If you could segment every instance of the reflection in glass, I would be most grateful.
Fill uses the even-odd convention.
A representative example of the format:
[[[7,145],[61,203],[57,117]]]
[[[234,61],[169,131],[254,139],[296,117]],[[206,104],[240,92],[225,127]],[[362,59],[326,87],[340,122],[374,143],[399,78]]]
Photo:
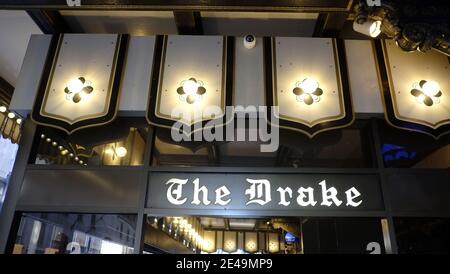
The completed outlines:
[[[47,213],[23,213],[13,249],[13,254],[132,254],[135,237],[136,221],[136,215],[112,215],[90,214],[69,214]]]
[[[49,165],[64,165],[95,166],[104,165],[115,166],[119,165],[134,166],[143,164],[144,153],[148,131],[148,125],[144,118],[118,118],[110,124],[97,127],[84,129],[68,135],[52,128],[40,128],[39,132],[36,137],[36,155],[33,162],[34,164]]]
[[[384,164],[385,167],[392,168],[450,168],[450,134],[445,135],[436,140],[432,137],[422,133],[410,131],[410,132],[401,129],[397,129],[389,125],[383,120],[378,120],[379,125],[381,144],[381,152]]]
[[[172,140],[170,130],[157,127],[153,153],[152,166],[203,166],[256,167],[292,167],[296,168],[307,167],[340,168],[367,168],[374,167],[372,148],[373,144],[371,133],[370,120],[357,120],[354,125],[343,129],[334,130],[321,133],[312,138],[294,130],[280,129],[280,146],[276,152],[261,152],[260,147],[262,143],[258,141],[202,142],[198,141],[186,141],[176,142]],[[249,136],[248,129],[245,136]]]

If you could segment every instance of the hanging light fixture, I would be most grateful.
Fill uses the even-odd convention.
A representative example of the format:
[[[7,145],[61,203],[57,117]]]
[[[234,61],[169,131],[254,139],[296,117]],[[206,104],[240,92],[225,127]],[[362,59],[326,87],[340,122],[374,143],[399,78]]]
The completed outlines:
[[[206,90],[203,85],[204,85],[203,82],[198,80],[194,78],[190,78],[187,80],[185,80],[181,82],[179,87],[177,88],[177,92],[181,101],[186,102],[189,104],[193,104],[202,100],[203,95],[206,93]]]
[[[310,105],[314,103],[314,102],[318,102],[320,101],[320,97],[323,93],[323,90],[319,88],[319,85],[317,81],[313,79],[309,78],[305,78],[305,79],[296,83],[293,92],[296,95],[297,101],[305,103],[306,105]]]
[[[418,103],[423,104],[430,107],[431,106],[440,102],[440,97],[442,96],[442,92],[441,91],[438,83],[434,81],[421,80],[419,83],[415,83],[412,90],[411,91],[411,95],[413,95]]]
[[[75,103],[79,103],[83,98],[92,93],[93,89],[92,84],[90,81],[85,81],[87,80],[83,77],[78,77],[80,78],[70,80],[64,90],[66,94],[66,99]]]

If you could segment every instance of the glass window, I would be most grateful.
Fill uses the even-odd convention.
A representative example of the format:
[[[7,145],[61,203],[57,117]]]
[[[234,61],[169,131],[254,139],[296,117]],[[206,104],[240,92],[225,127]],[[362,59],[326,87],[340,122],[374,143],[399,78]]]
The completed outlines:
[[[400,254],[410,253],[411,254],[441,254],[443,253],[450,254],[450,219],[436,218],[394,218],[395,231],[397,240],[398,250]]]
[[[259,146],[263,143],[246,141],[220,142],[176,142],[171,139],[170,129],[156,128],[154,151],[152,161],[152,166],[207,166],[252,167],[291,167],[295,168],[306,167],[341,168],[367,168],[374,167],[373,154],[373,144],[370,125],[370,121],[358,120],[350,127],[321,133],[311,138],[299,132],[284,129],[280,129],[280,142],[277,152],[261,152]]]
[[[122,117],[107,125],[80,130],[68,135],[61,131],[45,127],[40,127],[36,135],[34,148],[35,153],[31,159],[31,163],[41,165],[88,165],[93,166],[106,165],[115,166],[119,165],[124,166],[135,166],[143,164],[144,154],[148,132],[148,125],[144,118],[124,118]]]
[[[53,213],[23,213],[21,217],[12,253],[15,254],[132,254],[135,239],[136,221],[136,215],[116,215],[94,214],[75,214]]]
[[[0,211],[1,211],[7,188],[11,174],[14,164],[18,148],[18,144],[13,144],[11,141],[0,136]]]
[[[392,168],[450,168],[450,134],[444,135],[437,140],[423,133],[414,132],[395,128],[389,125],[384,120],[378,119],[381,144],[381,152],[385,167]]]
[[[345,253],[378,254],[385,253],[381,224],[381,220],[377,218],[316,218],[282,217],[238,218],[229,218],[198,216],[170,217],[154,217],[147,217],[144,241],[146,253],[223,254],[299,254],[322,253]]]

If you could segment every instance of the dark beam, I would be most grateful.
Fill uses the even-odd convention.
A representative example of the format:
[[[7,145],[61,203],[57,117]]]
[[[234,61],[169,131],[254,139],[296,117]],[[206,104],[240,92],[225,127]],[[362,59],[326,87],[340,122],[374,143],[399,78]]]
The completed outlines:
[[[26,10],[29,15],[44,34],[70,33],[71,31],[69,27],[62,16],[59,11],[51,10]]]
[[[202,21],[201,19],[200,12],[196,11],[195,12],[185,11],[174,11],[173,13],[178,32],[178,34],[185,35],[202,35],[203,33]]]
[[[68,6],[66,0],[0,0],[0,9],[21,9],[25,10],[34,9],[42,9],[65,10],[69,9],[86,10],[160,10],[183,11],[243,11],[288,12],[346,12],[350,11],[353,0],[244,0],[163,0],[81,0],[81,5],[72,7]]]
[[[11,84],[1,77],[0,78],[0,103],[9,105],[10,102],[14,91],[14,87]]]
[[[335,38],[340,37],[340,33],[347,19],[348,15],[347,13],[342,12],[340,13],[320,13],[317,20],[313,36],[316,37],[331,37]]]

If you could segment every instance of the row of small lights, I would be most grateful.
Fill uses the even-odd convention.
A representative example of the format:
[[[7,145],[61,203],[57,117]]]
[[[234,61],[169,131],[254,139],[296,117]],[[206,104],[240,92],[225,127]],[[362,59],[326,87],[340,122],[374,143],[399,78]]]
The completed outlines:
[[[22,119],[18,117],[17,116],[15,113],[11,112],[10,111],[7,115],[7,116],[9,119],[13,119],[17,118],[16,121],[16,123],[20,125],[22,123]],[[8,112],[8,111],[7,107],[2,105],[1,107],[0,105],[0,113],[4,113]]]
[[[75,161],[81,165],[85,165],[86,166],[87,164],[77,156],[72,153],[69,153],[69,150],[63,146],[61,145],[58,146],[58,143],[45,135],[46,134],[41,134],[41,139],[45,139],[46,142],[49,143],[54,147],[58,147],[58,149],[60,152],[62,156],[66,156],[68,153],[70,158],[74,158]]]
[[[172,224],[179,228],[181,233],[179,234],[184,234],[188,236],[191,240],[197,244],[197,247],[201,248],[204,246],[208,246],[209,242],[203,239],[199,233],[191,226],[193,225],[189,223],[187,219],[180,217],[172,217],[173,219]],[[189,241],[183,240],[183,244],[187,247],[189,247]],[[177,228],[174,233],[173,237],[177,239]],[[154,223],[157,224],[158,220],[159,219],[155,217],[154,219]],[[172,228],[169,228],[168,232],[172,235]],[[163,231],[165,229],[165,225],[163,222],[162,227]],[[196,249],[194,246],[193,250],[195,253]]]
[[[204,248],[208,249],[211,243],[207,240],[202,238],[196,230],[192,226],[187,219],[180,217],[167,217],[174,220],[171,222],[181,230],[181,234],[185,234],[197,243],[197,247]],[[274,242],[269,243],[269,250],[273,252],[276,245],[275,241]],[[183,238],[183,244],[188,248],[190,242]],[[177,228],[172,238],[177,239]],[[155,226],[158,223],[158,219],[159,218],[155,217],[154,222]],[[162,230],[165,230],[166,226],[164,221],[162,225]],[[167,229],[169,234],[172,235],[172,228]],[[256,244],[252,241],[246,244],[250,245],[254,245]],[[229,245],[235,245],[230,241],[226,243]],[[254,248],[254,246],[249,246],[250,250]],[[195,253],[196,249],[194,245],[193,250]],[[270,225],[270,221],[268,221],[266,225]],[[238,249],[238,253],[243,251]],[[230,246],[230,250],[234,247]]]

